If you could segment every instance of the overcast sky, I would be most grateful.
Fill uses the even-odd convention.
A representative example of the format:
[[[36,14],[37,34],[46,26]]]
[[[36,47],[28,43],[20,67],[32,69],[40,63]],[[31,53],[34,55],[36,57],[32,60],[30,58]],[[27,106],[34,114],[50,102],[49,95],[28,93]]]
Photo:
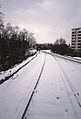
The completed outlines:
[[[4,12],[5,16],[5,22],[10,22],[11,24],[20,26],[22,28],[26,28],[35,34],[36,35],[34,35],[37,40],[37,42],[42,43],[47,42],[52,43],[50,42],[54,43],[56,39],[61,37],[65,39],[66,39],[67,43],[70,43],[71,37],[71,29],[75,27],[81,27],[81,0],[0,0],[0,4],[2,4],[2,11]]]

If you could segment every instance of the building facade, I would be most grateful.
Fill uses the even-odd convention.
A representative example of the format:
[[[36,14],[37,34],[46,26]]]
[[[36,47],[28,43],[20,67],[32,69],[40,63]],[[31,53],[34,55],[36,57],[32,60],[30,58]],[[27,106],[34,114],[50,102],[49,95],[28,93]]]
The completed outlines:
[[[72,31],[72,36],[71,45],[71,49],[72,49],[77,52],[81,52],[81,27],[77,28],[73,28]]]

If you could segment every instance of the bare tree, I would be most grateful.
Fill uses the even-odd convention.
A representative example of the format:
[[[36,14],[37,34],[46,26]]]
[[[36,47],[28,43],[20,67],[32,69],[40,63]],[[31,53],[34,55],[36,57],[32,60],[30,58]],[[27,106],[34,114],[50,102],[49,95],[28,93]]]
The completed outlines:
[[[4,15],[1,11],[1,3],[0,6],[0,37],[1,37],[4,27],[4,20],[3,19]]]

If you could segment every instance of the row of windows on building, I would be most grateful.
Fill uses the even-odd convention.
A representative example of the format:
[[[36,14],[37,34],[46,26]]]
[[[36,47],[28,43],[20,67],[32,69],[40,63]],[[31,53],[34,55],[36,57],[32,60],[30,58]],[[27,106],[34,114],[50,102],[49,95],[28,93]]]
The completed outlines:
[[[81,27],[77,28],[73,28],[72,31],[72,33],[71,40],[72,38],[71,43],[71,48],[75,51],[80,52],[81,50]]]

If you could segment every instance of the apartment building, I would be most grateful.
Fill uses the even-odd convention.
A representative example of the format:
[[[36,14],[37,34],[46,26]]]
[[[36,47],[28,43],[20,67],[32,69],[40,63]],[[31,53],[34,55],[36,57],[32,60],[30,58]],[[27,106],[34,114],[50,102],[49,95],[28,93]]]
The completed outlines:
[[[74,51],[79,52],[81,51],[81,27],[77,28],[73,28],[72,30],[72,34],[71,47]]]

